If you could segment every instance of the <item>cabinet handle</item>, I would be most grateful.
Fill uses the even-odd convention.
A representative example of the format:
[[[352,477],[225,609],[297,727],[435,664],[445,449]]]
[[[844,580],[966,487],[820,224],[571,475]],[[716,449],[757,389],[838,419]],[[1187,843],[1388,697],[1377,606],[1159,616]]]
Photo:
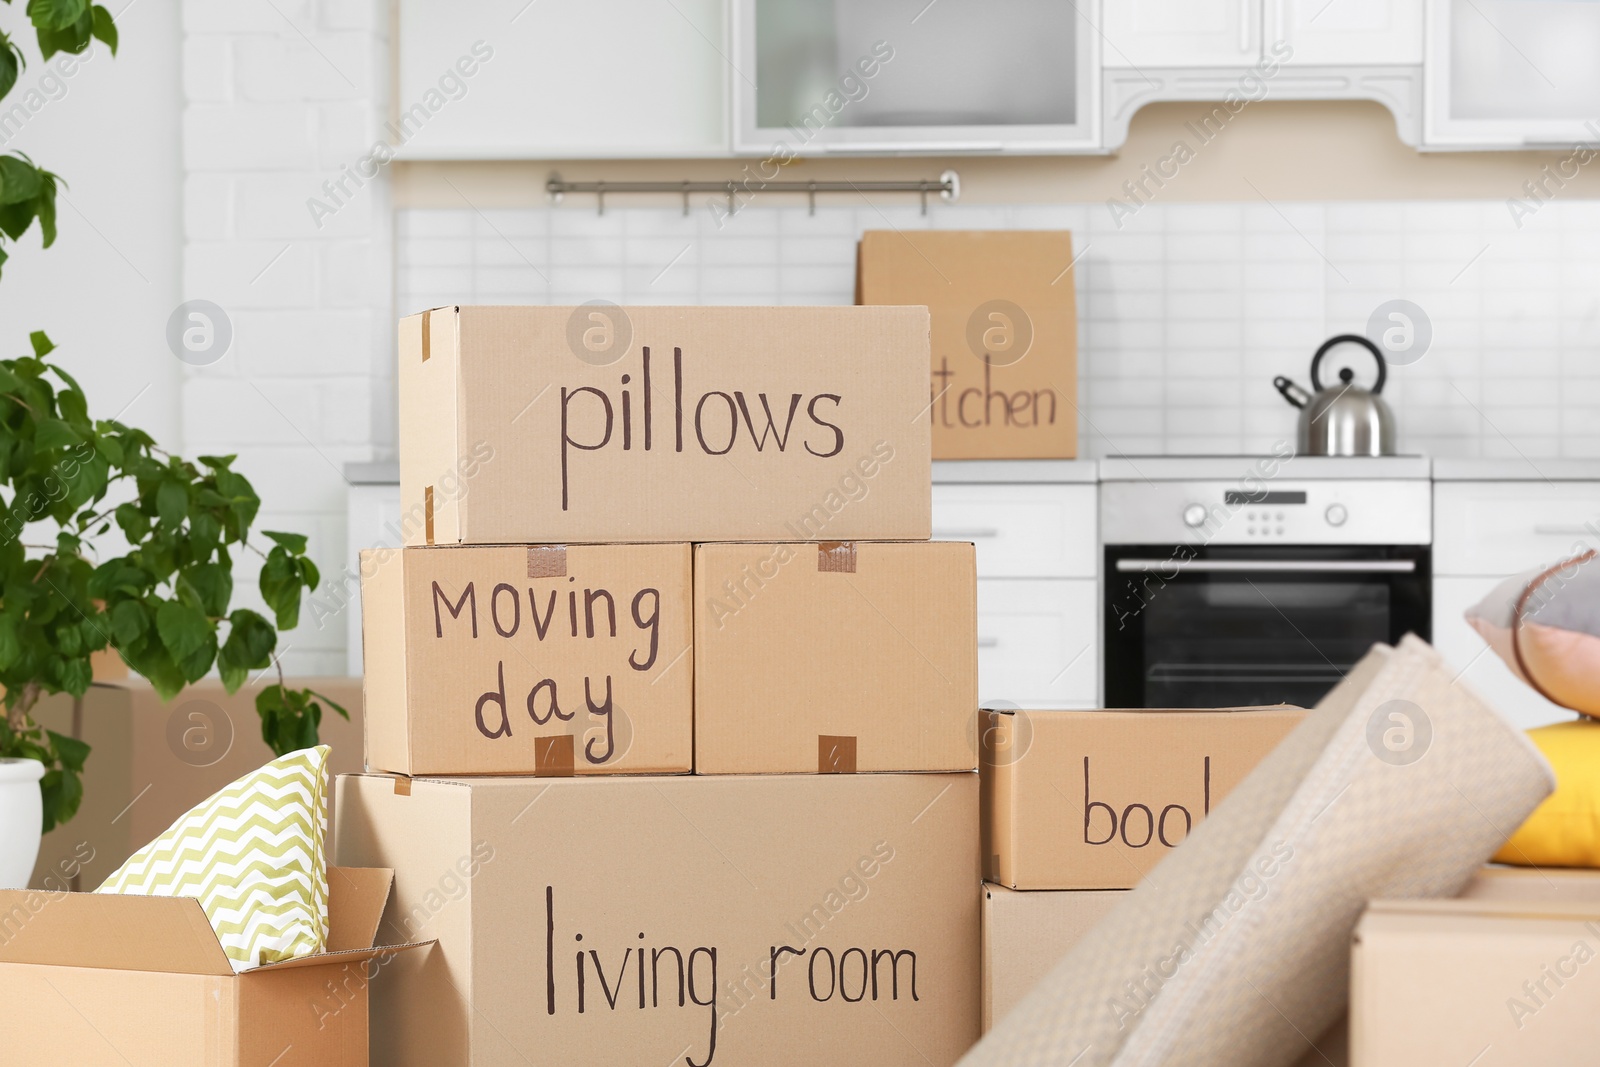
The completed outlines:
[[[977,640],[977,646],[980,648],[993,648],[999,645],[999,639],[995,637],[980,637]]]
[[[1003,142],[995,141],[951,141],[908,142],[891,141],[877,142],[824,142],[821,146],[825,153],[852,153],[873,154],[896,153],[989,153],[1002,151],[1005,146]]]
[[[1191,560],[1124,558],[1116,561],[1115,571],[1122,573],[1174,572],[1179,573],[1236,573],[1259,572],[1282,573],[1415,573],[1417,565],[1415,560],[1335,560],[1217,559]]]
[[[1581,536],[1591,532],[1590,527],[1576,523],[1564,524],[1560,523],[1540,523],[1533,526],[1533,531],[1536,535],[1559,536]]]
[[[951,528],[949,529],[933,529],[932,534],[932,539],[939,540],[965,540],[998,538],[1000,531],[996,528]]]

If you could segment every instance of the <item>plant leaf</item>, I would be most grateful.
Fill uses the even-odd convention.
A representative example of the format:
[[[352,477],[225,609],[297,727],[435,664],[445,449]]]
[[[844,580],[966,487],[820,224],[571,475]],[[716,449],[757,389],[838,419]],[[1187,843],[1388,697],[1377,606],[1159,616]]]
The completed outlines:
[[[191,682],[198,680],[210,667],[216,655],[216,637],[214,625],[197,609],[178,601],[168,601],[161,604],[156,613],[157,630],[164,646],[186,681]]]
[[[94,5],[92,9],[92,35],[107,45],[113,56],[116,55],[118,44],[118,32],[111,14],[104,6]]]

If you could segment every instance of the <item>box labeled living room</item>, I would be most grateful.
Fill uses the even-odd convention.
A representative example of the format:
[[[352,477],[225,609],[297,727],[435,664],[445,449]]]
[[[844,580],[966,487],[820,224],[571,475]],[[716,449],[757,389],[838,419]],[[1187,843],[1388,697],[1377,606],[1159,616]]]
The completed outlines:
[[[291,4],[33,2],[0,6],[0,798],[0,1067],[619,1067],[1473,1067],[1590,1064],[1600,1029],[1600,564],[1600,4],[1561,0],[672,0],[312,0]]]

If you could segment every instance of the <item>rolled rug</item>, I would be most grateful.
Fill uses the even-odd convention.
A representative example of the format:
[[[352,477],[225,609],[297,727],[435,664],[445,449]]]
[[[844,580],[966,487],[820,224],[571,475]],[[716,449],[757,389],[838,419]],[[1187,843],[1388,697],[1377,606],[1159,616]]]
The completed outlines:
[[[1376,646],[1295,730],[1016,1007],[960,1062],[966,1067],[1282,1067],[1293,1064],[1347,1007],[1351,933],[1368,899],[1453,896],[1555,786],[1551,769],[1527,738],[1476,697],[1426,643],[1409,635],[1395,648]]]

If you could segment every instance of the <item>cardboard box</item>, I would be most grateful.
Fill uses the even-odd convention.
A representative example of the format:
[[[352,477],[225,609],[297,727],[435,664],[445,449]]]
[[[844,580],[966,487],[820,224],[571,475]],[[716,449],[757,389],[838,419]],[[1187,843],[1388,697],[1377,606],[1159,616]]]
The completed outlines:
[[[985,1033],[1008,1013],[1122,897],[1126,890],[1018,891],[987,882],[982,885],[982,986],[981,1025]]]
[[[391,876],[389,871],[330,869],[330,951],[235,974],[198,901],[190,898],[80,894],[23,890],[0,891],[0,994],[8,1008],[0,1017],[0,1046],[8,1063],[70,1063],[142,1067],[366,1067],[368,1061],[368,978],[383,962],[416,945],[374,947]]]
[[[362,554],[363,654],[366,667],[366,757],[369,768],[411,774],[501,774],[688,773],[693,759],[692,561],[688,544],[579,546],[464,546],[366,550]]]
[[[976,587],[974,546],[962,542],[852,543],[702,544],[695,550],[696,656],[696,770],[700,773],[743,773],[972,770],[976,767]]]
[[[404,319],[399,325],[402,523],[407,544],[682,541],[836,538],[928,538],[931,520],[929,421],[921,374],[928,352],[928,316],[924,308],[799,308],[629,307],[593,303],[579,307],[446,307]]]
[[[868,305],[924,304],[931,314],[931,373],[930,394],[934,459],[1023,458],[1074,458],[1077,448],[1077,332],[1071,235],[1067,232],[867,231],[859,248],[857,303]]]
[[[264,672],[230,696],[215,677],[191,684],[170,702],[163,702],[142,678],[92,686],[75,715],[73,701],[64,695],[45,698],[36,707],[36,721],[57,732],[77,736],[92,746],[83,777],[84,795],[76,817],[44,836],[31,885],[36,888],[86,890],[96,887],[134,852],[165,831],[181,815],[228,784],[270,761],[274,754],[261,737],[255,698],[263,687],[277,682],[276,675]],[[360,679],[332,676],[287,678],[290,688],[311,687],[343,705],[352,717],[349,722],[326,710],[320,728],[320,739],[331,746],[330,774],[362,770],[362,695]]]
[[[1270,750],[1303,720],[1305,711],[1285,706],[1263,708],[1210,710],[984,711],[981,738],[985,878],[1013,889],[1130,889],[1194,828]]]
[[[1350,1045],[1352,1067],[1419,1067],[1484,1063],[1547,1064],[1592,1062],[1600,1036],[1600,1013],[1595,1010],[1600,980],[1600,871],[1568,872],[1545,869],[1519,876],[1481,875],[1464,900],[1372,901],[1356,927],[1352,953]]]
[[[835,1063],[944,1067],[955,1062],[978,1037],[977,776],[964,774],[429,780],[360,776],[340,777],[336,853],[343,864],[386,857],[395,867],[396,892],[383,922],[395,936],[439,939],[426,958],[398,958],[375,982],[373,994],[373,1062],[392,1067],[651,1064],[788,1065]]]

